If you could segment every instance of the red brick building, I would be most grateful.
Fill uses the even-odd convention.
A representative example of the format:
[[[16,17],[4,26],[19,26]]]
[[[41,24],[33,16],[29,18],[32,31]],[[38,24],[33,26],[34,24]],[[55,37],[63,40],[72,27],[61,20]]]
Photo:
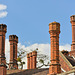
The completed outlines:
[[[27,54],[27,69],[25,70],[20,70],[18,69],[17,60],[17,49],[18,37],[15,35],[11,35],[9,36],[10,46],[10,61],[9,66],[10,70],[6,70],[6,66],[5,53],[5,34],[7,30],[7,26],[4,24],[0,24],[0,75],[6,75],[7,72],[7,75],[75,75],[75,15],[73,15],[70,17],[70,21],[72,25],[72,38],[71,51],[69,52],[65,50],[59,51],[59,41],[60,27],[60,23],[56,22],[53,22],[49,24],[50,41],[51,43],[51,57],[50,62],[51,60],[50,66],[49,68],[45,68],[44,70],[44,68],[40,69],[37,69],[36,64],[37,52],[35,51],[31,52]],[[13,69],[12,71],[11,68],[15,68],[15,70]]]

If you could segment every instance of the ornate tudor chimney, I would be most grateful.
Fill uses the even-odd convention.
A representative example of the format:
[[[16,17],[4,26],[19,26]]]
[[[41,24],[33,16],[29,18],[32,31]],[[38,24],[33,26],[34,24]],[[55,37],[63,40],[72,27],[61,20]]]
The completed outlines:
[[[7,31],[7,26],[4,24],[0,24],[0,75],[6,75],[6,61],[5,58],[6,60],[5,55],[5,35]]]
[[[36,61],[37,55],[37,51],[32,51],[34,52],[29,52],[31,53],[27,54],[27,69],[35,69],[36,67]]]
[[[73,15],[70,17],[70,21],[72,25],[72,41],[71,48],[70,55],[75,57],[75,15]]]
[[[51,60],[49,61],[51,61],[49,70],[49,74],[47,75],[55,75],[59,73],[61,73],[61,67],[59,63],[59,40],[60,28],[60,24],[56,22],[53,22],[49,24],[49,30],[51,41]]]
[[[72,40],[71,51],[74,51],[75,49],[75,15],[73,15],[70,17],[70,21],[72,25]]]
[[[10,60],[9,69],[18,69],[17,58],[17,49],[18,37],[15,35],[11,35],[9,36],[10,48]]]

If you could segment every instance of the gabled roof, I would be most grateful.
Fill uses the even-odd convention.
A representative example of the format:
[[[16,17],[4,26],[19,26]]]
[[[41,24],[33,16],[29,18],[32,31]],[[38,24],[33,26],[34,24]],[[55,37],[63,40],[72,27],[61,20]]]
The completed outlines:
[[[75,66],[75,61],[73,57],[71,56],[66,56],[65,54],[65,56],[69,62],[70,62],[72,66]]]

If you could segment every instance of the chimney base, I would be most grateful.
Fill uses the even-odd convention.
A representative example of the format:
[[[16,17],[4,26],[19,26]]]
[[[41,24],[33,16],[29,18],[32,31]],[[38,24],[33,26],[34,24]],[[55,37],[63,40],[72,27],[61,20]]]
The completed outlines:
[[[2,65],[4,64],[0,65],[0,75],[6,75],[6,65]]]

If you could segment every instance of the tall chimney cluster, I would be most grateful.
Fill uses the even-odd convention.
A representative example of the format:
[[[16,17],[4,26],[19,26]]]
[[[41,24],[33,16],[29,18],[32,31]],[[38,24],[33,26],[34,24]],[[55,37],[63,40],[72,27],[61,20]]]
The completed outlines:
[[[49,69],[49,74],[47,75],[55,75],[61,73],[61,65],[59,63],[59,41],[60,27],[60,23],[56,22],[53,22],[49,24],[49,28],[50,38],[51,42],[50,40],[51,44],[51,60],[49,61],[51,61]],[[5,58],[6,60],[5,55],[5,35],[7,31],[7,26],[4,24],[0,24],[0,75],[6,75],[6,61]],[[10,48],[10,58],[9,69],[18,69],[17,58],[17,51],[18,37],[15,35],[11,35],[9,36]],[[27,69],[35,69],[36,67],[36,61],[37,55],[37,51],[33,51],[27,54]],[[69,53],[72,57],[72,54],[75,58],[75,15],[73,15],[70,17],[70,21],[72,25],[72,38],[71,51]],[[65,56],[67,54],[68,56],[68,53],[63,52]]]
[[[7,71],[6,73],[6,64],[5,51],[5,35],[7,31],[7,26],[4,24],[0,24],[0,75],[6,75]],[[9,67],[10,69],[12,65],[12,70],[13,68],[18,69],[17,60],[17,49],[18,37],[15,35],[11,35],[9,36],[10,48],[10,62]]]
[[[27,54],[27,69],[35,69],[36,67],[36,61],[37,55],[37,51],[34,51]]]

